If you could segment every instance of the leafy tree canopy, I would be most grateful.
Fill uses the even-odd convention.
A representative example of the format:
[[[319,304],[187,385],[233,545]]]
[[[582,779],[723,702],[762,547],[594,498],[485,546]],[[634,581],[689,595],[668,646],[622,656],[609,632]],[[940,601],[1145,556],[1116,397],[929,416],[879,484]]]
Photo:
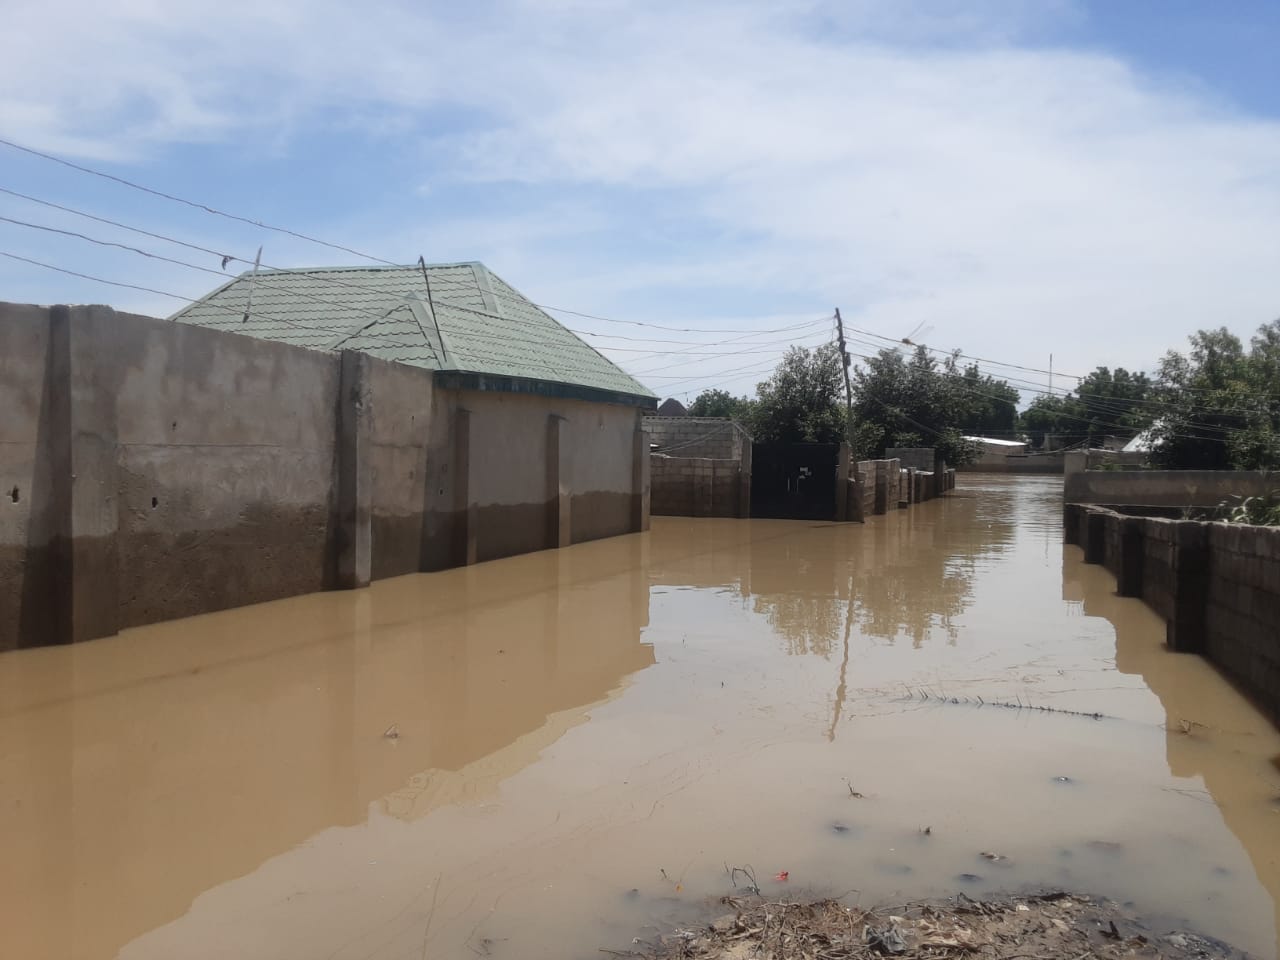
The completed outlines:
[[[925,347],[918,347],[908,359],[895,349],[884,349],[854,369],[853,445],[856,457],[881,458],[888,447],[932,446],[938,456],[954,466],[972,462],[980,453],[978,445],[963,438],[972,426],[1010,422],[1015,393],[1007,384],[982,377],[975,367],[960,371],[955,355],[936,361]]]
[[[833,344],[825,344],[812,349],[796,346],[789,348],[771,377],[757,386],[757,398],[751,409],[749,420],[753,438],[758,442],[842,442],[845,433],[846,417],[843,402],[843,372],[838,348]]]
[[[1151,432],[1156,443],[1151,455],[1152,463],[1166,469],[1270,469],[1280,467],[1280,319],[1259,328],[1246,351],[1240,339],[1224,328],[1200,331],[1190,337],[1190,351],[1185,354],[1170,350],[1159,363],[1159,385],[1154,390],[1156,419]]]
[[[722,417],[746,421],[750,416],[752,401],[745,397],[735,397],[727,391],[719,389],[709,389],[700,393],[688,407],[688,415],[698,417]]]
[[[1074,391],[1063,395],[1039,395],[1020,417],[1021,428],[1035,447],[1043,446],[1046,436],[1052,435],[1063,445],[1101,446],[1107,437],[1128,440],[1149,426],[1153,418],[1152,383],[1146,374],[1101,366],[1082,379]]]

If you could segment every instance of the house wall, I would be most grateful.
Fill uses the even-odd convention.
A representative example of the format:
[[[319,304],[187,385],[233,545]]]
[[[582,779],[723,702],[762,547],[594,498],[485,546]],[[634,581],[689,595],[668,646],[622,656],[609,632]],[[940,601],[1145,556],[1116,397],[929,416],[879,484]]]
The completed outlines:
[[[647,449],[634,407],[523,395],[436,389],[431,372],[352,353],[333,355],[187,325],[116,313],[108,307],[36,307],[0,304],[0,397],[7,414],[0,430],[0,649],[87,640],[133,626],[279,598],[624,533],[647,526]]]
[[[637,450],[647,459],[647,446],[638,444],[639,412],[633,408],[525,395],[441,390],[448,413],[467,411],[470,423],[468,503],[473,505],[474,547],[476,560],[488,560],[556,545],[551,530],[556,497],[553,488],[563,483],[572,494],[568,509],[568,542],[578,543],[633,531],[637,492],[634,488]],[[553,465],[548,436],[551,419],[557,421],[559,455]],[[549,474],[558,471],[558,481],[553,485]]]

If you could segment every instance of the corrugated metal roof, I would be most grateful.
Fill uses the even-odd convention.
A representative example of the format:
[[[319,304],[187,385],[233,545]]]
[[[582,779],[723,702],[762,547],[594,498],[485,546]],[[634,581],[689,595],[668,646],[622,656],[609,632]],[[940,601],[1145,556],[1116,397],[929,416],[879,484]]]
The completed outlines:
[[[654,400],[654,394],[479,263],[428,265],[426,280],[419,265],[396,267],[350,267],[260,271],[251,283],[249,271],[174,315],[169,319],[319,350],[355,349],[383,359],[434,369],[561,383]]]

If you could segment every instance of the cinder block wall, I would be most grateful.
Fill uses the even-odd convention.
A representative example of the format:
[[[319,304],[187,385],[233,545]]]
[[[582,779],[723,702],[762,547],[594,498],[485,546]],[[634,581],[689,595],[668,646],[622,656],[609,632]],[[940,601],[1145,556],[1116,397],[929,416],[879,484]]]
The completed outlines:
[[[1267,496],[1280,486],[1280,473],[1259,471],[1082,471],[1066,475],[1064,482],[1064,499],[1066,503],[1087,504],[1166,506],[1180,507],[1214,506],[1231,497]]]
[[[915,469],[919,471],[933,471],[935,461],[935,448],[887,448],[883,459],[898,459],[904,469]]]
[[[651,514],[659,516],[711,517],[738,517],[747,515],[747,505],[742,503],[743,490],[741,464],[737,459],[670,457],[656,454],[651,457]]]
[[[1064,514],[1065,539],[1083,547],[1086,562],[1103,563],[1117,578],[1119,594],[1139,597],[1166,620],[1169,646],[1176,651],[1202,653],[1253,698],[1280,724],[1280,528],[1128,516],[1102,507],[1068,504]]]
[[[1257,693],[1280,724],[1280,529],[1217,523],[1208,525],[1209,566],[1204,617],[1206,655],[1229,675]]]
[[[742,460],[743,444],[751,442],[743,429],[734,421],[722,418],[672,417],[645,416],[642,427],[650,434],[650,441],[658,447],[655,452],[679,458]]]

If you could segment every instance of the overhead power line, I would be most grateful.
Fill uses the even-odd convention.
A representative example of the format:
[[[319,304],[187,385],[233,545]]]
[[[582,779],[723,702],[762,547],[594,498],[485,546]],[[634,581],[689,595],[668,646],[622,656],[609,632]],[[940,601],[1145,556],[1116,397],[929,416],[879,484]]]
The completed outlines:
[[[358,257],[369,262],[392,267],[407,266],[343,245],[324,240],[293,229],[271,224],[254,218],[227,212],[208,204],[179,196],[22,145],[0,137],[0,145],[52,162],[88,175],[98,177],[141,192],[219,217],[279,233]],[[534,303],[537,308],[608,323],[630,325],[676,332],[718,334],[759,332],[739,329],[683,327],[633,320],[621,320],[596,314],[548,304]],[[533,302],[501,291],[492,291],[493,296],[515,302]],[[238,262],[251,263],[246,258],[234,257]],[[80,213],[72,208],[59,207],[69,212]],[[19,196],[16,191],[5,191]]]
[[[270,224],[252,218],[226,212],[212,206],[164,192],[124,178],[98,170],[0,138],[0,144],[83,173],[104,179],[148,194],[220,217],[272,231],[353,255],[370,261],[392,266],[400,265],[362,252],[350,247],[325,241],[291,229]]]
[[[70,237],[104,247],[117,248],[148,258],[169,263],[226,279],[220,271],[179,259],[167,257],[142,248],[90,236],[83,233],[1,216],[0,221],[31,229]],[[655,350],[648,348],[606,346],[614,352],[643,354],[638,359],[672,355],[716,357],[753,352],[770,352],[769,349],[752,350],[757,344],[740,351],[725,351],[721,350],[699,351],[698,347],[716,347],[715,343],[676,341],[690,345],[678,350]],[[510,333],[475,335],[481,339],[555,346],[565,346],[565,340],[517,336]],[[300,294],[300,298],[316,303],[346,309],[375,320],[382,319],[385,313],[319,297],[313,294]],[[522,323],[519,319],[492,314],[447,301],[436,301],[436,303],[506,323]],[[201,302],[182,295],[81,275],[85,279],[151,292],[192,303]],[[815,326],[826,322],[825,318],[795,325],[796,329]],[[733,340],[738,341],[761,335],[755,332]],[[49,264],[27,261],[51,269],[61,269]],[[578,341],[598,354],[599,350],[590,344]],[[584,332],[562,327],[570,333],[576,334]],[[769,343],[760,343],[759,347],[768,349]],[[258,316],[266,316],[260,311],[254,311]],[[74,275],[75,271],[61,270]]]

